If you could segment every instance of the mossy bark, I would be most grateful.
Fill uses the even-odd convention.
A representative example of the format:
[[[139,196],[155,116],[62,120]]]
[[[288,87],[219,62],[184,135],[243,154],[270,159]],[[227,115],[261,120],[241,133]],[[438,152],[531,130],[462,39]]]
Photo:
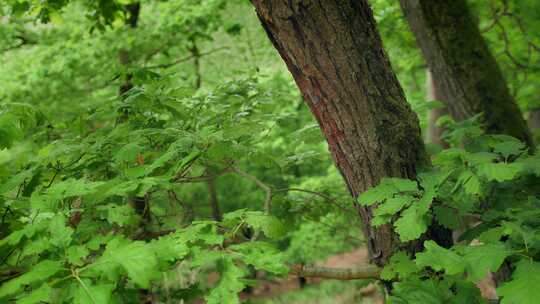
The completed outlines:
[[[252,0],[263,26],[272,42],[287,65],[304,97],[305,101],[317,120],[327,141],[334,161],[346,182],[351,194],[355,198],[369,187],[376,185],[386,176],[415,178],[418,167],[428,163],[421,136],[418,120],[405,99],[403,91],[391,67],[382,45],[371,10],[366,0],[345,1],[335,0],[304,1],[300,0]],[[391,226],[371,227],[372,208],[359,207],[372,259],[377,265],[382,265],[397,248],[401,247],[412,252],[418,249],[418,244],[401,244]]]
[[[476,23],[471,14],[465,0],[400,0],[401,6],[408,22],[414,34],[435,81],[437,92],[453,117],[457,120],[462,120],[483,112],[483,119],[487,132],[508,134],[522,140],[531,146],[533,142],[522,114],[510,93],[500,69],[481,34]]]

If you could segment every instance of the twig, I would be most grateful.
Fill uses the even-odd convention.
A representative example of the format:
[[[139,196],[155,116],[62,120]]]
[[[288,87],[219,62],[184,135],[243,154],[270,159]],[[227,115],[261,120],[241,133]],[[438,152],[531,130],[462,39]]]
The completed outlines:
[[[80,278],[75,270],[72,269],[72,276],[76,279],[90,299],[93,304],[98,304],[94,297],[86,285]]]

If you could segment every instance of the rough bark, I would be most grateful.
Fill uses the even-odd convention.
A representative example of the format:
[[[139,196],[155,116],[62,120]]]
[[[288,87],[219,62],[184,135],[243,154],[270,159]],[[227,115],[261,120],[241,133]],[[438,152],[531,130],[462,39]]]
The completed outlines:
[[[317,120],[327,141],[334,161],[346,182],[351,194],[355,198],[369,187],[377,185],[384,176],[415,178],[417,166],[428,163],[421,137],[418,120],[406,102],[403,92],[384,52],[371,10],[366,0],[271,0],[252,0],[260,20],[270,39],[287,65],[304,97],[305,101]],[[370,208],[359,207],[372,261],[381,266],[397,247],[402,246],[411,251],[417,250],[417,244],[401,244],[390,226],[371,227],[372,212]]]
[[[447,110],[444,108],[437,108],[431,109],[428,113],[428,124],[426,132],[426,142],[428,143],[437,144],[443,147],[448,147],[448,144],[442,139],[442,135],[444,131],[444,128],[437,126],[436,121],[441,117],[447,114]],[[441,101],[441,99],[437,92],[432,74],[428,69],[426,72],[426,99],[429,101],[438,100],[436,101]]]
[[[446,103],[448,110],[456,120],[462,120],[483,112],[483,119],[487,132],[507,134],[518,138],[530,145],[532,141],[522,114],[510,93],[500,69],[481,34],[476,23],[471,14],[465,0],[400,0],[401,6],[428,65],[433,74],[437,92],[441,97],[441,101]]]

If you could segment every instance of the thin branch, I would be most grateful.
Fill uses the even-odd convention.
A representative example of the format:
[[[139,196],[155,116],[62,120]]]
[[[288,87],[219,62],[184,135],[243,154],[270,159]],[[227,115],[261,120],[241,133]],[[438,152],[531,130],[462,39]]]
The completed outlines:
[[[247,173],[236,167],[231,167],[232,171],[256,184],[257,186],[266,192],[266,196],[264,204],[264,210],[266,214],[270,214],[271,208],[271,202],[273,193],[273,189],[268,185],[263,182],[256,177]]]
[[[347,280],[370,279],[379,279],[381,270],[380,268],[374,265],[364,265],[353,268],[335,268],[312,266],[308,266],[300,264],[291,266],[291,272],[296,275],[307,278],[308,277],[322,278],[326,279]]]
[[[489,25],[482,29],[481,30],[482,34],[490,31],[494,28],[496,24],[498,24],[501,18],[502,17],[508,14],[508,4],[506,0],[505,0],[503,1],[502,2],[503,6],[502,11],[500,11],[496,8],[491,7],[492,12],[493,12],[492,16],[492,20]]]
[[[302,192],[315,195],[320,197],[331,203],[343,211],[348,212],[346,213],[352,212],[356,212],[355,210],[344,207],[339,204],[336,199],[333,198],[323,193],[310,190],[303,189],[297,188],[283,188],[281,189],[275,190],[275,192],[286,192],[291,191]]]
[[[183,178],[186,177],[183,175],[187,174],[188,170],[192,167],[192,165],[204,154],[200,153],[194,157],[190,160],[189,160],[187,164],[185,164],[184,168],[182,168],[180,172],[179,172],[174,176],[172,180],[173,182]]]
[[[147,69],[166,68],[176,65],[180,63],[188,61],[196,57],[197,56],[193,55],[193,54],[179,59],[175,61],[168,63],[150,66],[146,67]],[[199,58],[225,49],[229,49],[230,48],[225,46],[225,47],[216,48],[216,49],[205,52],[198,54]]]
[[[212,180],[227,173],[228,173],[232,172],[230,168],[227,168],[217,173],[211,175],[205,174],[199,176],[189,177],[182,177],[174,180],[175,182],[180,183],[202,182],[204,182]]]

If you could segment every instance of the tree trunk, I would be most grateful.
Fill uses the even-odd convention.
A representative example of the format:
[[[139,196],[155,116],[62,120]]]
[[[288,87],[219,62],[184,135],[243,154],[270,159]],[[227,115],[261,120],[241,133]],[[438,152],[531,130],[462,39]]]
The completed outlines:
[[[444,131],[444,128],[437,126],[436,121],[441,117],[447,114],[447,110],[444,108],[437,108],[431,109],[428,113],[428,124],[426,132],[426,142],[439,145],[442,147],[448,147],[448,144],[442,140],[442,135]],[[435,101],[433,100],[441,101],[441,99],[437,92],[432,74],[427,68],[426,73],[426,99],[429,101]]]
[[[504,78],[496,61],[490,52],[469,10],[465,0],[400,0],[401,6],[429,67],[432,72],[437,90],[452,116],[459,121],[473,116],[479,113],[483,113],[483,122],[488,133],[502,133],[516,137],[532,146],[532,140],[521,112],[509,91]]]
[[[428,163],[421,136],[418,120],[406,102],[403,92],[384,52],[371,10],[366,0],[345,1],[341,0],[310,1],[292,0],[252,0],[260,20],[270,39],[287,65],[304,97],[305,101],[316,118],[326,139],[334,161],[345,180],[352,196],[356,199],[360,193],[377,184],[385,176],[401,177],[415,179],[417,167]],[[399,239],[388,224],[375,229],[371,226],[372,208],[359,207],[372,259],[377,265],[382,265],[399,245]],[[400,244],[410,251],[418,250],[418,244]]]

